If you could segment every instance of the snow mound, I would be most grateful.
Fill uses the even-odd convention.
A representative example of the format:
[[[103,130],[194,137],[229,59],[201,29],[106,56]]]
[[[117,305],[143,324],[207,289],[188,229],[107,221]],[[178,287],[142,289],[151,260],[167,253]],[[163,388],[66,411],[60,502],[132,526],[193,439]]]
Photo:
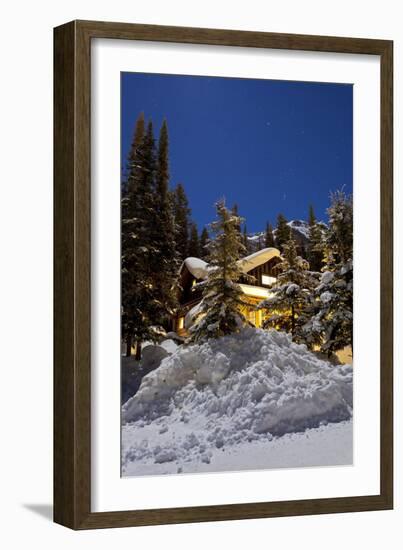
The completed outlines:
[[[178,346],[178,344],[172,339],[166,339],[159,344],[159,346],[169,353],[174,353],[176,350]]]
[[[239,333],[197,345],[179,347],[161,362],[161,366],[144,378],[137,394],[122,406],[122,418],[124,425],[123,464],[138,461],[170,462],[177,460],[197,460],[208,463],[213,450],[242,443],[280,436],[351,419],[353,402],[352,369],[350,365],[334,366],[309,352],[305,346],[294,344],[286,333],[247,328]]]

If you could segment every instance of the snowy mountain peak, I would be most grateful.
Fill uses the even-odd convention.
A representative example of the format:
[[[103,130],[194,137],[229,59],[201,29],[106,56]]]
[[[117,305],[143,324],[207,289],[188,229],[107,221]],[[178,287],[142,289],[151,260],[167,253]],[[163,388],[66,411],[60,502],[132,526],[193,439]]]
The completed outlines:
[[[303,220],[292,220],[287,223],[287,224],[290,228],[296,232],[300,233],[301,235],[307,239],[309,239],[309,223]]]
[[[310,227],[308,222],[304,220],[298,219],[293,219],[286,223],[291,229],[293,237],[299,245],[304,246],[306,245],[309,239],[309,235]],[[252,233],[247,235],[248,243],[251,250],[254,251],[258,250],[264,247],[265,243],[265,230],[260,232]],[[274,240],[276,237],[277,229],[275,228],[273,231]],[[322,222],[318,222],[325,230],[326,224]]]

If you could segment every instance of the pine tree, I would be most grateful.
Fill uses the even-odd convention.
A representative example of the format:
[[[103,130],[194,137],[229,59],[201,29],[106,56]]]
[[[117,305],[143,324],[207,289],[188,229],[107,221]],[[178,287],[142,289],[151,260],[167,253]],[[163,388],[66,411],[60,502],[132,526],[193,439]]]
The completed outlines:
[[[337,265],[345,263],[352,259],[353,249],[353,208],[352,197],[347,195],[341,190],[331,194],[331,205],[328,210],[329,222],[329,230],[327,233],[325,241],[325,260],[328,265]]]
[[[122,335],[127,347],[127,355],[131,354],[132,343],[136,343],[136,358],[141,358],[141,342],[147,339],[155,340],[155,333],[150,329],[158,307],[158,300],[153,279],[153,271],[152,258],[157,251],[152,239],[155,222],[154,200],[155,152],[152,123],[150,122],[146,132],[130,163],[130,170],[127,193],[122,197]]]
[[[209,242],[209,235],[208,231],[206,227],[204,227],[201,234],[200,239],[200,258],[206,260],[208,257],[208,248],[207,246]]]
[[[245,255],[251,254],[250,253],[250,243],[248,238],[248,234],[246,224],[244,224],[243,228],[243,232],[241,236],[241,242],[243,243],[244,247]]]
[[[268,222],[266,223],[265,242],[265,247],[267,248],[274,247],[274,243],[273,230],[272,225]]]
[[[324,256],[323,251],[324,245],[323,232],[322,225],[318,224],[312,204],[309,209],[309,235],[307,249],[307,258],[309,262],[310,267],[312,271],[319,271],[322,269]]]
[[[133,167],[133,163],[136,163],[137,156],[137,152],[143,140],[145,132],[145,125],[144,112],[141,112],[137,118],[130,151],[128,157],[128,167],[131,168]]]
[[[316,290],[316,294],[318,301],[317,312],[307,324],[305,330],[315,334],[321,339],[321,351],[330,355],[348,345],[353,346],[353,211],[352,196],[347,196],[341,190],[331,195],[331,205],[328,210],[329,225],[325,240],[325,264],[319,285]]]
[[[279,248],[281,251],[285,243],[289,241],[291,237],[291,229],[287,224],[287,220],[284,215],[280,213],[277,219],[277,228],[275,237],[275,241],[277,248]]]
[[[238,204],[236,203],[235,202],[232,208],[232,214],[235,216],[239,217],[239,213]],[[241,223],[239,223],[237,227],[237,228],[240,234],[241,232]]]
[[[294,340],[300,341],[302,328],[306,321],[306,317],[310,310],[312,301],[313,291],[317,283],[317,279],[314,273],[309,271],[309,265],[307,261],[297,255],[296,242],[291,238],[283,246],[283,260],[278,266],[279,272],[275,286],[270,288],[270,297],[258,304],[257,309],[263,309],[267,310],[267,317],[264,322],[264,328],[274,328],[289,332]]]
[[[122,195],[128,192],[129,181],[133,182],[133,175],[136,168],[140,161],[139,156],[139,148],[141,144],[144,137],[145,127],[144,114],[142,111],[137,118],[134,131],[130,149],[128,155],[126,164],[126,168],[123,174],[122,191]]]
[[[188,256],[193,257],[199,258],[201,254],[200,253],[200,245],[197,226],[193,221],[190,225],[190,235],[188,249]]]
[[[244,304],[242,288],[237,283],[242,274],[238,261],[245,251],[240,234],[237,228],[241,220],[225,207],[224,201],[220,201],[216,205],[218,219],[210,225],[216,237],[209,244],[209,267],[208,276],[203,286],[203,296],[200,305],[200,316],[196,322],[190,330],[191,334],[190,340],[194,342],[204,341],[210,338],[215,338],[239,331],[246,321],[244,317],[240,312],[240,306]]]
[[[163,324],[167,329],[174,309],[177,304],[177,283],[176,278],[179,261],[176,254],[175,237],[175,226],[169,193],[169,145],[167,124],[164,119],[160,132],[157,165],[155,181],[155,200],[154,204],[155,222],[152,234],[153,241],[156,251],[152,256],[151,260],[153,264],[154,282],[159,306],[155,319],[155,324]]]
[[[189,222],[190,210],[184,188],[182,184],[179,182],[173,192],[172,199],[175,223],[175,233],[176,249],[180,260],[182,261],[188,257],[189,233]]]
[[[314,211],[313,205],[311,204],[310,203],[309,210],[309,214],[308,219],[309,227],[313,227],[316,223],[316,217]]]

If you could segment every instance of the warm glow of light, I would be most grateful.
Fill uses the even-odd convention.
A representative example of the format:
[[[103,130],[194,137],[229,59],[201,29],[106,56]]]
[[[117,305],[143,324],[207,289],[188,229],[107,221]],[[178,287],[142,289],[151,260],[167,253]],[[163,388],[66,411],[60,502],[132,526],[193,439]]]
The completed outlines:
[[[248,313],[248,319],[252,324],[256,326],[256,312],[253,310],[249,310]]]
[[[276,282],[276,278],[271,276],[266,275],[262,275],[262,284],[269,285],[270,285]]]
[[[271,294],[269,290],[269,289],[264,288],[251,285],[240,284],[239,286],[240,286],[242,290],[245,295],[254,297],[259,298],[268,298]]]
[[[184,328],[184,317],[179,317],[178,322],[178,330],[180,330]]]

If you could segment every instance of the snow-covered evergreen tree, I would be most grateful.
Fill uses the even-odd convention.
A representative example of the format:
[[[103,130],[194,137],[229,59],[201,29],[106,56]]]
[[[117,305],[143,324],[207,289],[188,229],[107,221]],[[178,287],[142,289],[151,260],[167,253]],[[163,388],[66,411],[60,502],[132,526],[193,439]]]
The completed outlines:
[[[138,154],[139,148],[143,140],[145,132],[145,125],[144,112],[141,112],[138,117],[136,121],[135,129],[127,161],[128,169],[132,170],[136,163],[138,159]]]
[[[265,239],[265,248],[274,247],[273,227],[272,227],[271,223],[267,222],[266,224]]]
[[[277,219],[277,225],[275,237],[275,242],[278,249],[282,250],[284,244],[288,242],[291,237],[291,230],[284,215],[280,213]]]
[[[244,304],[242,290],[237,282],[243,274],[237,261],[244,254],[245,250],[238,227],[241,221],[239,217],[235,215],[225,207],[225,203],[222,199],[216,205],[218,219],[210,225],[216,237],[209,242],[209,263],[208,276],[203,285],[203,295],[199,310],[199,318],[190,330],[190,341],[197,342],[219,337],[234,332],[238,332],[246,321],[240,310],[240,306]]]
[[[168,130],[167,124],[164,119],[160,132],[155,180],[154,223],[152,230],[152,238],[156,252],[150,259],[153,265],[154,285],[158,302],[158,310],[153,321],[155,325],[162,325],[169,329],[170,320],[177,303],[177,272],[179,265],[179,260],[176,252],[175,239],[175,224],[169,194],[169,153]]]
[[[245,223],[243,226],[243,231],[241,237],[241,241],[244,247],[244,254],[247,255],[251,253],[251,246],[248,237],[247,227]]]
[[[182,261],[188,257],[190,210],[184,187],[182,183],[178,183],[172,193],[172,201],[175,223],[175,235],[176,249],[180,260]]]
[[[193,257],[199,258],[201,254],[200,253],[200,245],[198,231],[196,223],[192,222],[191,221],[190,228],[190,232],[188,248],[188,256]]]
[[[144,114],[145,113],[141,112],[138,117],[136,121],[135,128],[132,140],[127,159],[126,166],[123,173],[122,184],[122,198],[128,191],[129,184],[129,180],[133,183],[133,175],[135,168],[139,161],[139,148],[141,144],[144,137],[145,129],[145,125]]]
[[[209,235],[208,231],[206,227],[204,227],[201,234],[200,239],[200,258],[206,260],[208,257],[208,251]]]
[[[311,270],[319,272],[323,268],[324,252],[324,236],[323,225],[317,222],[313,207],[314,206],[310,205],[309,212],[309,238],[307,248],[307,258],[309,262]]]
[[[155,340],[155,334],[152,329],[153,322],[160,307],[160,303],[154,279],[153,256],[159,252],[153,239],[153,233],[155,225],[155,193],[154,189],[155,167],[155,147],[151,121],[141,142],[138,146],[131,161],[127,192],[122,199],[122,336],[127,346],[127,355],[131,354],[132,343],[136,344],[136,355],[139,359],[141,355],[141,342],[147,339]]]
[[[331,205],[328,211],[329,225],[325,240],[325,264],[319,285],[316,290],[318,302],[316,314],[308,321],[305,327],[305,332],[318,335],[321,342],[321,351],[330,354],[343,348],[348,345],[353,345],[353,210],[352,197],[347,195],[341,190],[331,195]]]
[[[239,204],[235,203],[232,208],[232,214],[239,217],[239,212],[238,205]],[[241,222],[240,222],[237,227],[238,230],[241,234]]]
[[[303,339],[301,328],[306,322],[312,303],[314,289],[317,284],[318,276],[309,270],[309,263],[297,254],[295,241],[291,237],[283,246],[283,261],[276,267],[280,270],[275,285],[270,288],[270,297],[260,303],[256,308],[267,310],[267,316],[264,322],[264,328],[274,328],[291,333],[294,340],[299,341]]]
[[[353,252],[353,207],[352,196],[346,195],[342,189],[331,194],[331,205],[328,210],[329,224],[329,229],[326,235],[325,244],[325,261],[328,266],[340,265],[351,260]]]

